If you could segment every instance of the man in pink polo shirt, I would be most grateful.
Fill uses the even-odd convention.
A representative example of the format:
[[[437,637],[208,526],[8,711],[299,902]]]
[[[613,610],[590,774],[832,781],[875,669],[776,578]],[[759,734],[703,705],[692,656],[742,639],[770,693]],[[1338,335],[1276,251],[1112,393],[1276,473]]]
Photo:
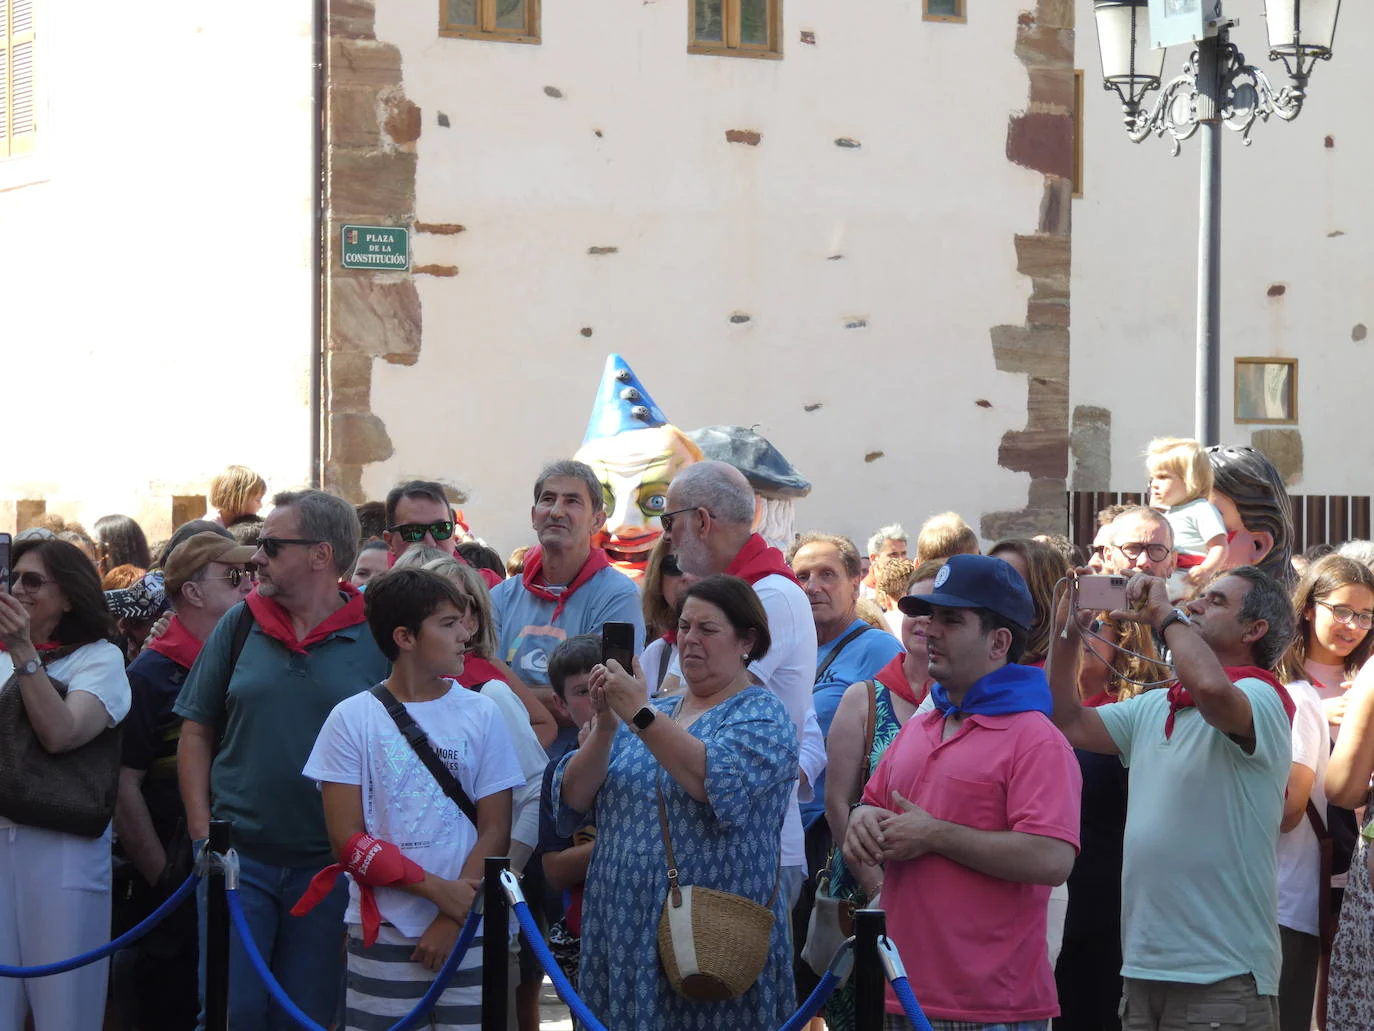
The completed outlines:
[[[1036,613],[1022,577],[1004,560],[976,555],[956,555],[938,572],[933,593],[901,599],[904,613],[931,616],[927,638],[935,711],[912,717],[884,755],[850,821],[844,845],[846,861],[883,866],[882,905],[889,915],[888,932],[902,955],[913,988],[936,1031],[1044,1031],[1059,1011],[1045,933],[1050,887],[1066,881],[1078,849],[1081,775],[1071,747],[1051,722],[1052,700],[1043,671],[1017,664]],[[908,1028],[899,1004],[889,989],[886,1004],[888,1029]]]

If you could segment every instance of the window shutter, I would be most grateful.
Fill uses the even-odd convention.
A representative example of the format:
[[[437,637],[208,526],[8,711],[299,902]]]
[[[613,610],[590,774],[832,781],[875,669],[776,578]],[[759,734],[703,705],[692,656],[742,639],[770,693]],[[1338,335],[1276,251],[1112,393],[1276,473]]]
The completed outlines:
[[[7,8],[7,24],[0,27],[6,33],[0,40],[0,156],[23,154],[33,148],[36,132],[35,93],[35,41],[33,0],[0,0],[0,10]]]

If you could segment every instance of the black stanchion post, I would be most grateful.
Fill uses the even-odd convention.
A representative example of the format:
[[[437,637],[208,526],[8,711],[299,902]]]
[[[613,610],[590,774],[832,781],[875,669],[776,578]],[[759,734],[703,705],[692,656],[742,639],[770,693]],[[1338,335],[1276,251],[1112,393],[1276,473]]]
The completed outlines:
[[[510,867],[509,857],[486,857],[484,872],[481,1031],[507,1031],[509,1015],[509,962],[510,956],[508,944],[510,916],[507,898],[500,882],[501,873]]]
[[[885,977],[878,949],[878,941],[885,933],[885,912],[865,909],[855,912],[855,965],[853,974],[855,986],[855,1031],[882,1031],[884,1020]]]
[[[228,1031],[229,951],[230,921],[225,893],[225,877],[222,868],[213,865],[205,877],[207,890],[206,937],[205,1031]],[[231,825],[229,821],[211,820],[206,850],[223,855],[231,848]]]

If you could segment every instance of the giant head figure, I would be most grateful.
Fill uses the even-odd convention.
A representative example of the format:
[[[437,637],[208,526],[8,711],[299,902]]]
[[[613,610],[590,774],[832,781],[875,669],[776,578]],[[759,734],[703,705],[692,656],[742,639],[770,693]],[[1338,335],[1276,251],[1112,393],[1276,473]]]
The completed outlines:
[[[659,518],[665,510],[668,485],[679,470],[702,459],[702,452],[689,437],[670,423],[621,356],[613,353],[607,359],[584,440],[575,457],[593,468],[603,487],[607,517],[605,526],[594,543],[604,548],[614,565],[637,580],[641,578],[653,546],[663,533]]]
[[[1221,513],[1227,532],[1226,569],[1252,563],[1283,584],[1291,586],[1293,579],[1291,560],[1293,529],[1290,500],[1281,476],[1271,462],[1259,451],[1251,447],[1216,445],[1206,449],[1214,474],[1214,488],[1211,499]]]
[[[770,442],[753,429],[739,426],[708,426],[691,432],[690,436],[707,459],[726,462],[743,473],[755,491],[756,509],[754,528],[770,545],[786,550],[795,538],[794,501],[809,494],[812,486]]]

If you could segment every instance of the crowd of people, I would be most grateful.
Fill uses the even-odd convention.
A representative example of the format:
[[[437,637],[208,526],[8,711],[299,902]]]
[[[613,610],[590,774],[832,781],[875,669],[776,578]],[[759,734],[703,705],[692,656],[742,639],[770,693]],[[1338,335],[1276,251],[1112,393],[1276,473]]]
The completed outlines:
[[[216,518],[190,521],[153,546],[132,518],[105,516],[91,534],[54,516],[15,535],[0,616],[0,727],[13,758],[0,757],[0,965],[39,965],[87,952],[148,916],[187,879],[216,819],[230,821],[251,940],[288,996],[320,1025],[366,1031],[389,1027],[422,997],[470,915],[486,856],[509,856],[554,957],[610,1031],[779,1028],[818,982],[860,907],[879,907],[934,1031],[1311,1031],[1374,1029],[1374,857],[1361,830],[1374,766],[1374,543],[1350,540],[1289,557],[1279,486],[1257,452],[1166,437],[1149,445],[1145,503],[1104,509],[1090,550],[1057,535],[1004,539],[987,548],[955,512],[931,516],[913,538],[893,522],[864,542],[808,531],[781,551],[756,534],[754,489],[732,465],[698,461],[672,478],[643,583],[635,584],[595,544],[607,517],[596,472],[573,459],[548,464],[532,485],[531,544],[504,558],[471,536],[440,483],[414,479],[361,507],[318,489],[276,493],[252,470],[231,466],[209,488]],[[114,958],[44,979],[0,979],[0,1027],[41,1031],[177,1031],[196,1027],[203,1002],[206,887],[195,900]],[[538,1031],[543,971],[527,943],[487,941],[479,933],[425,1026],[455,1030],[480,1024],[482,950],[512,948],[514,1023]],[[233,1028],[293,1027],[231,937],[228,1017]],[[853,1028],[853,987],[835,993],[814,1027]],[[889,989],[887,1028],[911,1026]]]

